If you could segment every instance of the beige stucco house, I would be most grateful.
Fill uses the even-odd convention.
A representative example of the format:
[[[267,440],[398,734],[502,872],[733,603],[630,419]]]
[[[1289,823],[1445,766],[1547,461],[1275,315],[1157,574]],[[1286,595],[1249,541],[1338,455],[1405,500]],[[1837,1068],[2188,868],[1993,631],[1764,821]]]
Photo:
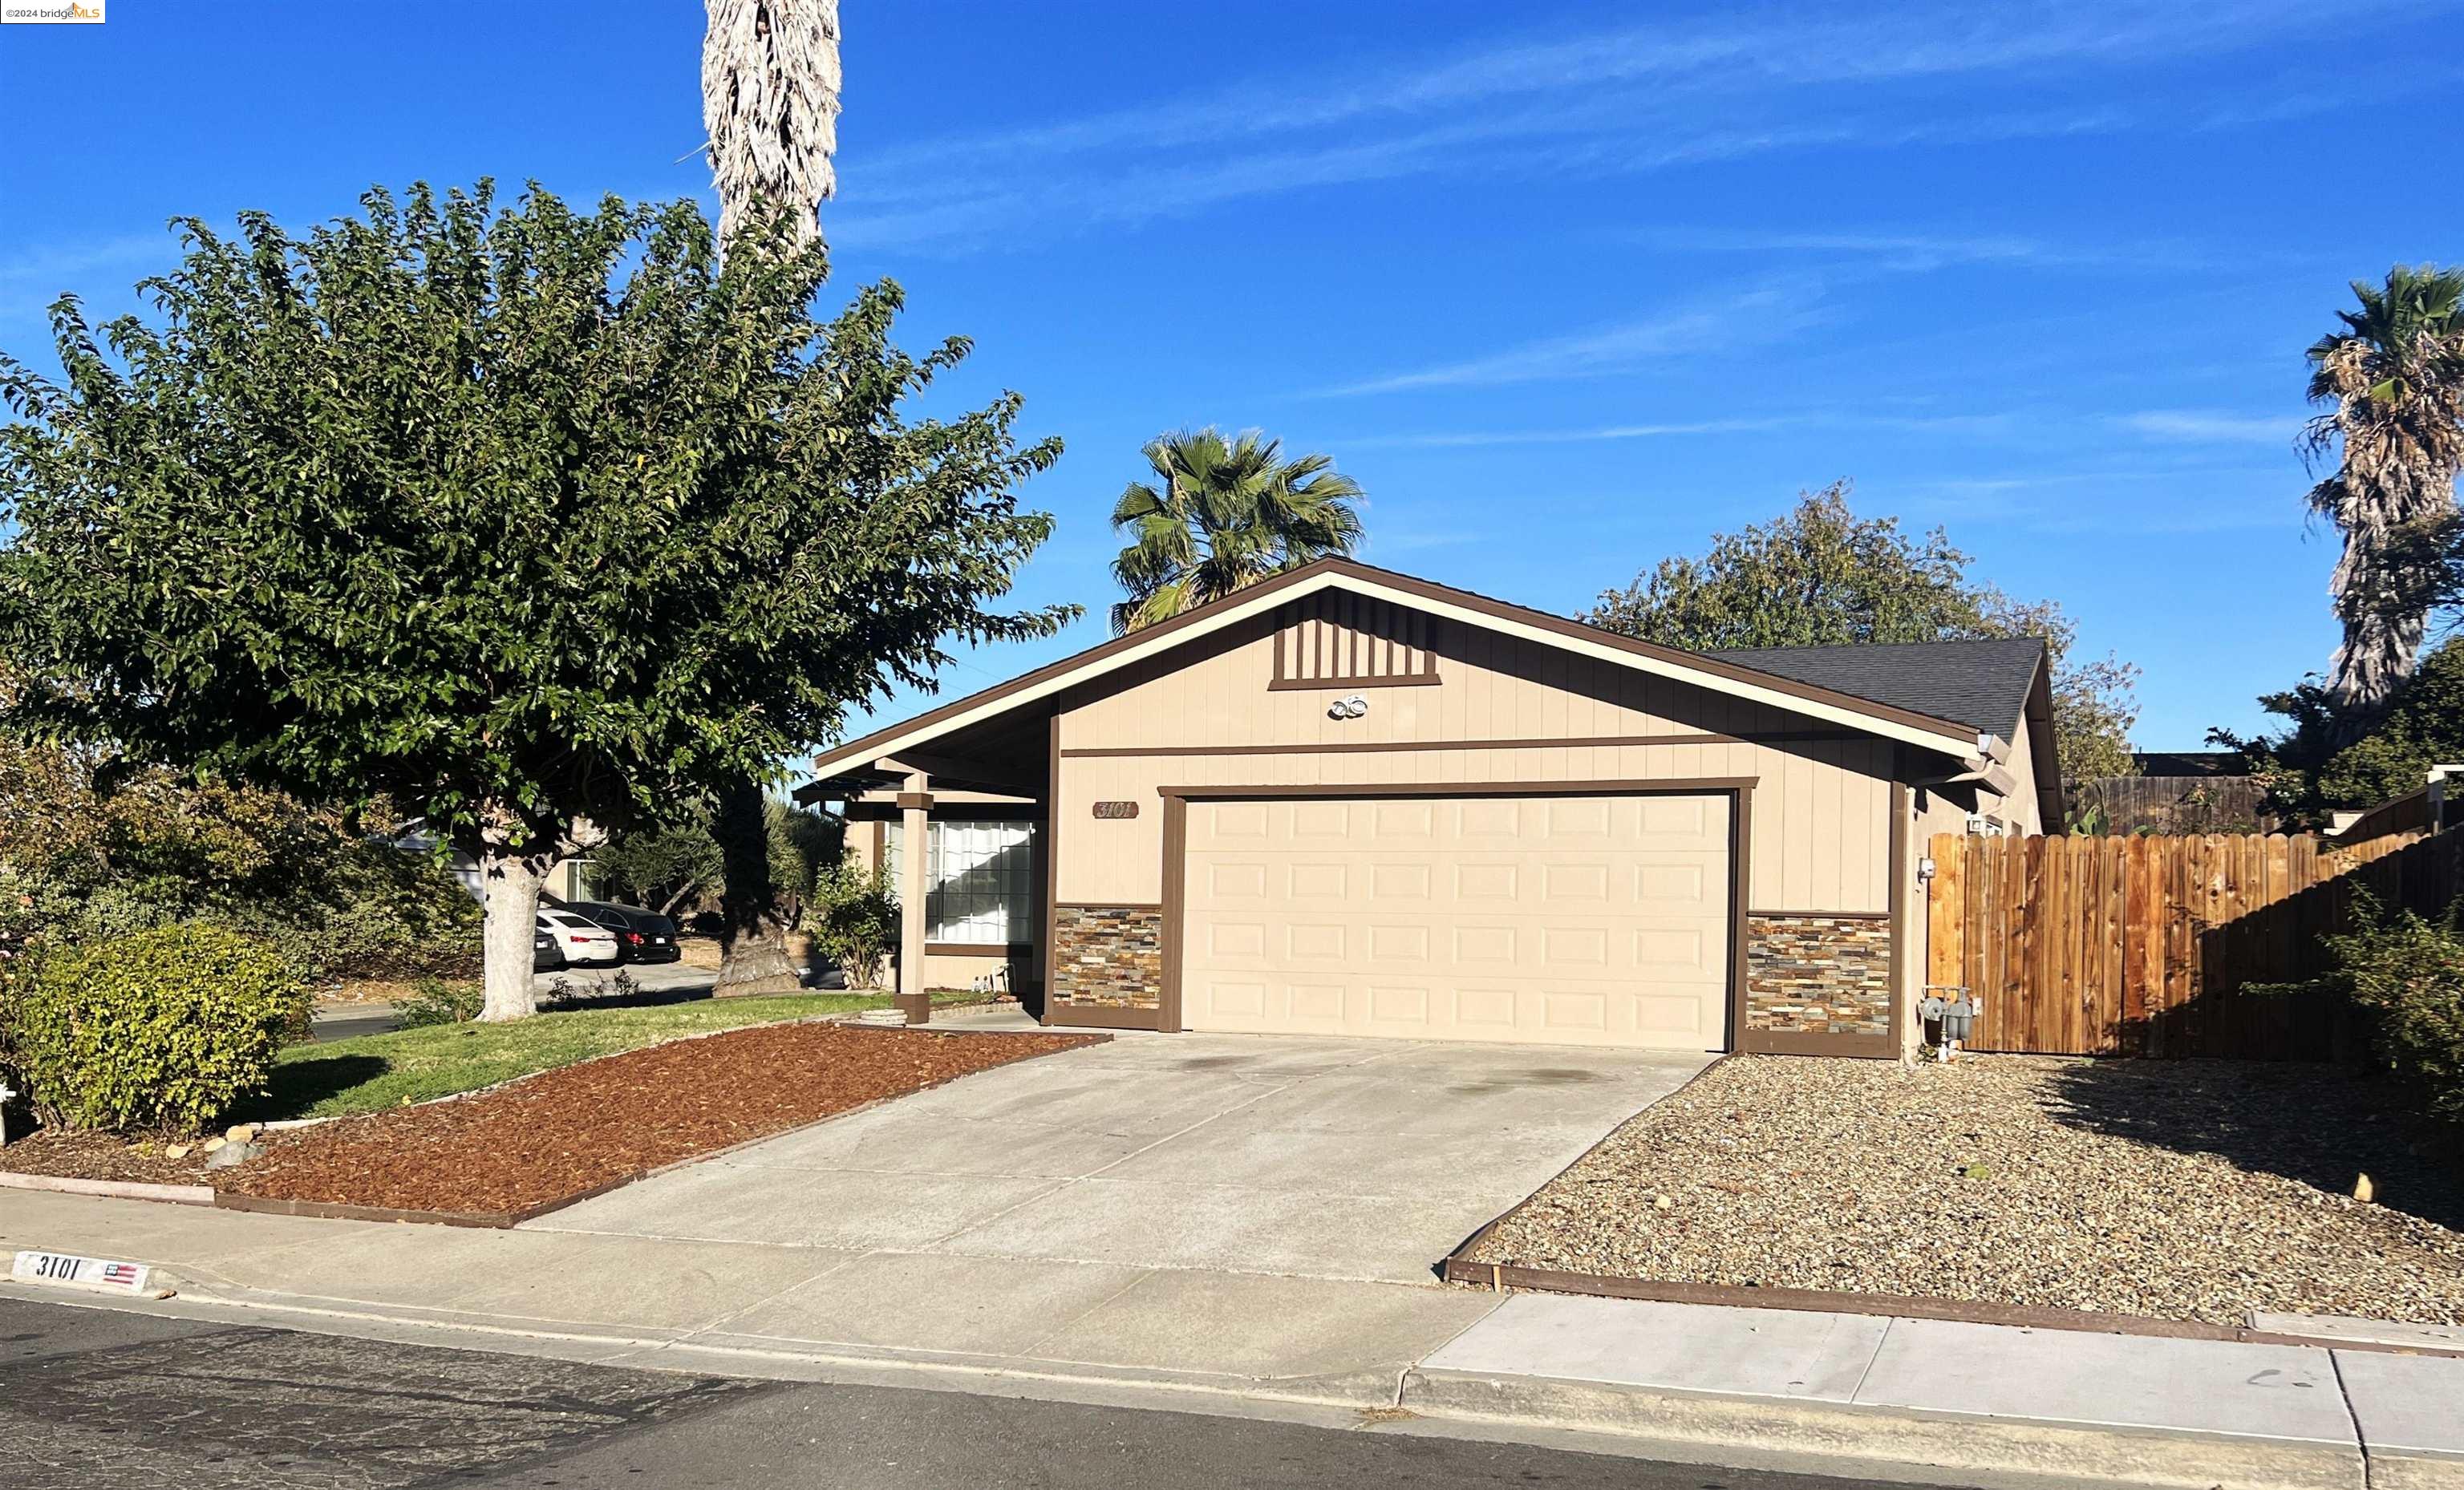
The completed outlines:
[[[2058,807],[2044,647],[2033,640],[1690,654],[1350,560],[1325,560],[857,739],[820,757],[803,800],[845,800],[853,853],[895,867],[904,909],[901,990],[977,985],[996,967],[1055,1024],[1719,1050],[1892,1055],[1911,1040],[1923,961],[1922,844],[1934,831],[2038,832]]]

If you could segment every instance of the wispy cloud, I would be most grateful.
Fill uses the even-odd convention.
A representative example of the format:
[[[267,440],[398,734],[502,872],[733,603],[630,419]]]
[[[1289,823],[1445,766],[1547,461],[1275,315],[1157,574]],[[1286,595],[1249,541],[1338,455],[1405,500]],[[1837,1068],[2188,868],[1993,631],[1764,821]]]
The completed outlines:
[[[2296,0],[2118,0],[2056,8],[1972,7],[1939,1],[1844,18],[1810,6],[1784,6],[1601,31],[1503,36],[1442,53],[1346,58],[1340,69],[1284,71],[1136,106],[867,152],[854,137],[841,166],[847,194],[833,214],[833,235],[853,246],[962,249],[1013,239],[1023,227],[1067,232],[1192,212],[1217,203],[1333,185],[1427,175],[1630,173],[1779,150],[2043,137],[2145,127],[2221,127],[2231,101],[2149,91],[2127,106],[2080,102],[2078,84],[2112,72],[2222,53],[2355,19],[2350,7],[2330,16]],[[2431,0],[2364,0],[2363,11],[2420,11]],[[1969,243],[1965,252],[2046,251],[2042,245]]]
[[[1343,449],[1430,449],[1591,443],[1756,432],[1784,427],[1786,421],[1775,419],[1723,419],[1686,422],[1633,424],[1584,428],[1527,430],[1446,431],[1358,437],[1340,442]]]
[[[0,318],[37,317],[65,291],[89,292],[98,278],[117,273],[122,278],[121,289],[134,274],[172,264],[178,251],[176,240],[165,231],[34,245],[0,252]]]
[[[2299,434],[2302,422],[2299,417],[2248,415],[2208,410],[2146,410],[2117,417],[2115,424],[2150,440],[2184,443],[2289,445]]]
[[[1446,362],[1320,390],[1320,397],[1347,397],[1444,387],[1483,386],[1609,375],[1664,359],[1768,344],[1823,319],[1816,285],[1793,283],[1752,287],[1717,299],[1665,310],[1635,320],[1580,333],[1539,340],[1483,356]]]
[[[2070,246],[2025,235],[1874,230],[1821,230],[1702,227],[1661,227],[1619,230],[1617,239],[1663,252],[1752,255],[1792,255],[1869,263],[1895,272],[1926,272],[1956,265],[1980,264],[2042,269],[2116,269],[2177,270],[2212,261],[2212,252],[2176,240]],[[2251,259],[2244,253],[2234,261],[2246,266]]]

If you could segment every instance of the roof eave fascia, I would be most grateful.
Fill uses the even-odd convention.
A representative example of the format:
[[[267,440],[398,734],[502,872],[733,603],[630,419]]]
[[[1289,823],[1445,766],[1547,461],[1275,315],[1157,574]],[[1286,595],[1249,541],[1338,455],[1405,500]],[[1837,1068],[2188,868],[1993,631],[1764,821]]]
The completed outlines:
[[[853,742],[815,758],[815,786],[830,777],[912,749],[935,737],[1054,695],[1076,685],[1327,589],[1340,587],[1512,636],[1705,688],[1965,760],[1977,752],[1976,731],[1945,720],[1932,727],[1870,712],[1843,695],[1837,701],[1794,691],[1775,677],[1769,685],[1733,674],[1753,669],[1703,667],[1676,655],[1665,657],[1460,603],[1444,596],[1392,586],[1375,578],[1330,567],[1280,584],[1269,581],[1193,614],[1184,624],[1156,627],[1149,646],[1127,647],[1073,668],[1066,660],[1025,679],[960,700],[939,718],[933,712]]]

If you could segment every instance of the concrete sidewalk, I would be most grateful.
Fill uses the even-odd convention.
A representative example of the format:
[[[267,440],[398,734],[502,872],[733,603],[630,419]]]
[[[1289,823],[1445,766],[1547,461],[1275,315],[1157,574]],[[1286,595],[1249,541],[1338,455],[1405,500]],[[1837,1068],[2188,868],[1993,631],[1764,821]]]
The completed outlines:
[[[1832,1472],[1970,1485],[2097,1479],[2241,1490],[2446,1490],[2464,1486],[2464,1360],[2338,1348],[2174,1340],[1846,1315],[1617,1301],[1203,1269],[1084,1270],[1037,1260],[867,1253],[865,1264],[813,1246],[333,1221],[11,1190],[0,1193],[0,1249],[41,1248],[145,1260],[165,1271],[181,1297],[117,1306],[396,1340],[746,1376],[941,1387],[996,1394],[1272,1416],[1316,1413],[1380,1430],[1554,1443],[1753,1469],[1811,1459]]]
[[[1956,1469],[2040,1472],[2158,1484],[2312,1487],[2464,1486],[2464,1360],[2351,1349],[2129,1336],[1929,1320],[1520,1294],[1422,1361],[1407,1376],[1401,1401],[1418,1410],[1450,1416],[1604,1431],[1703,1443],[1876,1454]]]

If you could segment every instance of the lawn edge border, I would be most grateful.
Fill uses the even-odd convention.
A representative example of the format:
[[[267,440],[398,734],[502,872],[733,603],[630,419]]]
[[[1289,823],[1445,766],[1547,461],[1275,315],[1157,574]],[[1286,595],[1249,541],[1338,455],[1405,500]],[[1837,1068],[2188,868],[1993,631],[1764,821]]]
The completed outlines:
[[[474,1229],[505,1230],[687,1166],[705,1163],[786,1135],[844,1119],[876,1107],[1037,1057],[1030,1055],[974,1070],[959,1072],[800,1124],[746,1138],[722,1148],[682,1157],[565,1195],[509,1212],[448,1212],[255,1196],[239,1192],[212,1190],[209,1204],[218,1209],[336,1219],[447,1225]],[[1049,1035],[1049,1031],[991,1031],[932,1030],[930,1026],[840,1026],[844,1028],[869,1028],[959,1037]],[[1073,1038],[1089,1044],[1110,1042],[1113,1037],[1103,1032],[1065,1032],[1064,1038]],[[822,1017],[743,1028],[775,1028],[794,1024],[833,1022],[840,1017]],[[483,1094],[474,1092],[431,1099],[437,1103]],[[544,1073],[539,1072],[499,1085],[498,1089]],[[694,1039],[737,1032],[729,1029],[686,1038]],[[627,1051],[593,1060],[606,1060],[637,1052]],[[412,1109],[394,1108],[364,1116]],[[557,1070],[591,1063],[583,1061]]]
[[[145,1200],[209,1207],[215,1204],[215,1192],[210,1186],[91,1179],[79,1176],[55,1175],[0,1171],[0,1188],[40,1191],[112,1198]],[[5,1150],[0,1150],[0,1163],[5,1163]]]
[[[1500,1293],[1512,1289],[1623,1300],[1933,1320],[2018,1327],[2221,1342],[2281,1345],[2464,1359],[2464,1348],[2345,1340],[2143,1316],[1871,1293],[1701,1283],[1573,1272],[1472,1260],[1469,1254],[1600,1146],[1595,1143],[1519,1201],[1472,1232],[1432,1269],[1441,1282],[1485,1288]],[[1619,1122],[1600,1142],[1666,1101],[1675,1098],[1740,1054],[1731,1051],[1709,1063],[1683,1084]]]

